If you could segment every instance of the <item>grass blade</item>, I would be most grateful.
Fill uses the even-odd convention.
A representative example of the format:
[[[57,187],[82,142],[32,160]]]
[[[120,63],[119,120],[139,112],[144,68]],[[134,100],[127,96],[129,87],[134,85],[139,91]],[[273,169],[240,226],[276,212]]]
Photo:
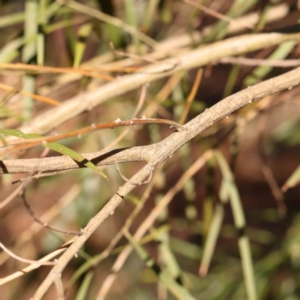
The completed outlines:
[[[246,227],[246,223],[240,197],[238,191],[228,164],[225,159],[221,152],[215,150],[215,156],[222,172],[223,180],[227,185],[223,185],[223,189],[226,189],[226,195],[228,196],[232,209],[234,220],[235,226],[238,232],[239,236],[238,242],[245,282],[247,295],[249,300],[257,300],[257,295],[255,279],[253,263],[251,255],[251,250],[249,240],[247,236],[245,231]]]

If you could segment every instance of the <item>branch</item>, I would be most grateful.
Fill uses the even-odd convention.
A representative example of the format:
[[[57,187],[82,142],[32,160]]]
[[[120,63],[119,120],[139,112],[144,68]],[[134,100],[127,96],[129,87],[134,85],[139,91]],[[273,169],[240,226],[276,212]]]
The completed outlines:
[[[35,120],[20,129],[24,133],[32,132],[42,134],[49,131],[55,127],[85,111],[91,110],[96,106],[112,98],[121,95],[137,88],[144,84],[166,77],[179,71],[187,70],[200,67],[217,61],[225,57],[238,55],[279,44],[285,41],[293,40],[300,41],[300,33],[291,34],[271,33],[265,33],[263,34],[252,34],[240,36],[221,41],[195,49],[151,65],[140,69],[136,72],[129,75],[125,75],[84,94],[78,95],[56,107],[51,109],[35,118]]]
[[[298,67],[300,64],[300,59],[285,59],[281,60],[257,59],[241,57],[225,57],[227,58],[223,58],[217,63],[229,64],[238,64],[246,66],[265,66],[278,67],[285,68]]]
[[[24,159],[0,160],[0,174],[27,173],[44,173],[56,171],[63,171],[81,168],[85,167],[83,163],[79,163],[67,156],[41,158]],[[148,162],[153,155],[158,149],[158,144],[129,148],[117,149],[110,151],[101,151],[92,153],[82,154],[86,159],[93,162],[96,166],[102,166],[126,162],[142,162],[140,161]]]
[[[144,167],[132,177],[132,182],[142,182],[153,171],[153,167],[157,167],[182,146],[204,130],[212,125],[219,120],[227,116],[238,109],[248,104],[267,96],[290,88],[300,84],[300,67],[292,71],[243,90],[233,95],[226,98],[196,117],[184,126],[186,130],[174,133],[161,142],[157,144],[155,155],[151,155],[147,165]],[[75,238],[73,243],[58,260],[56,264],[36,292],[33,298],[34,300],[41,299],[46,292],[63,270],[69,261],[75,256],[78,251],[94,231],[103,223],[105,219],[111,215],[124,198],[135,186],[129,181],[124,184],[95,217],[91,219],[87,225],[82,231],[82,235]]]

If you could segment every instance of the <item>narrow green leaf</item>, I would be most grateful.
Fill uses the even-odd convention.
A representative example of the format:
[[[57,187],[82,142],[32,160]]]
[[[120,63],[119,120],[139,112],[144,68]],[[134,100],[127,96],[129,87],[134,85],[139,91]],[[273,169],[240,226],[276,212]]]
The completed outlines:
[[[18,38],[17,38],[7,43],[0,51],[0,63],[8,63],[14,60],[19,54],[19,48],[24,44],[24,40],[26,40],[22,37]]]
[[[245,86],[250,86],[256,84],[258,81],[263,79],[268,74],[273,70],[273,67],[267,66],[262,66],[255,68],[251,74],[245,78],[244,83]],[[293,41],[287,41],[278,46],[276,50],[268,57],[268,60],[278,60],[286,58],[290,53],[293,49],[297,42]]]
[[[106,174],[102,171],[95,165],[90,161],[89,161],[80,154],[77,152],[61,144],[54,142],[56,143],[49,143],[44,146],[55,151],[65,155],[71,158],[80,163],[83,163],[84,165],[98,174],[99,174],[106,179],[108,178]]]
[[[84,278],[83,282],[82,283],[76,296],[75,300],[82,300],[87,299],[87,294],[88,294],[91,282],[94,275],[94,271],[89,271]]]
[[[233,18],[235,18],[239,16],[241,16],[251,9],[258,1],[258,0],[245,1],[243,0],[236,0],[230,8],[226,16]],[[212,30],[207,36],[203,38],[202,42],[206,42],[204,43],[210,42],[214,40],[220,40],[224,38],[227,34],[228,30],[228,22],[226,21],[220,20],[214,25]]]
[[[130,243],[136,251],[140,257],[144,260],[146,265],[150,268],[152,268],[158,277],[159,281],[168,288],[173,295],[178,299],[183,300],[195,300],[195,299],[189,292],[189,291],[175,281],[169,273],[168,273],[158,265],[156,263],[153,258],[152,259],[142,246],[140,246],[128,232],[124,232],[124,234]]]
[[[144,3],[144,1],[138,1],[141,3],[137,3],[136,4],[134,0],[126,0],[124,1],[126,17],[129,24],[136,29],[136,33],[133,33],[133,39],[136,49],[136,53],[141,54],[141,45],[137,33],[139,31],[138,24],[138,17],[140,17],[144,15],[143,7]]]
[[[45,43],[45,36],[44,31],[45,25],[47,21],[46,17],[47,5],[48,0],[40,0],[38,10],[38,24],[37,43],[37,64],[39,65],[43,65],[44,63]]]
[[[4,134],[5,135],[17,137],[27,139],[35,138],[39,137],[43,137],[36,134],[25,134],[19,130],[15,129],[9,129],[1,128],[0,130],[0,134]]]
[[[37,21],[38,17],[38,0],[25,0],[25,8],[24,31],[24,39],[27,41],[22,49],[22,63],[31,63],[34,58],[36,54],[38,27]],[[32,117],[34,102],[31,96],[23,95],[23,117],[27,123]],[[22,89],[29,93],[35,93],[36,80],[34,76],[25,74],[22,79],[23,79]],[[33,36],[35,37],[32,41],[28,39]]]
[[[24,19],[24,12],[22,12],[18,13],[10,14],[6,16],[2,15],[0,21],[0,28],[6,27],[9,26],[14,25],[23,21]]]
[[[231,70],[228,77],[224,91],[223,95],[223,99],[224,98],[228,96],[231,95],[231,94],[233,90],[239,75],[240,67],[239,65],[235,65],[231,67]]]
[[[215,249],[218,236],[219,236],[222,223],[224,216],[224,209],[222,204],[218,204],[215,209],[213,217],[208,233],[205,243],[203,251],[203,255],[201,261],[199,272],[200,275],[206,275],[208,271],[214,251]]]
[[[76,40],[75,47],[74,60],[73,67],[79,67],[80,63],[81,64],[83,56],[86,46],[86,41],[90,34],[92,29],[92,24],[90,23],[86,23],[79,28],[77,42]]]
[[[178,239],[174,237],[171,237],[170,240],[170,246],[172,251],[182,255],[187,258],[198,261],[199,262],[202,253],[202,249],[198,245]]]
[[[70,288],[79,278],[84,273],[88,271],[88,269],[100,264],[104,259],[111,255],[119,254],[127,245],[126,243],[124,246],[117,247],[115,248],[109,253],[105,250],[101,253],[95,256],[90,258],[78,268],[69,281],[66,288]],[[149,234],[151,235],[147,235],[142,239],[140,241],[141,244],[145,244],[151,242],[155,239],[154,233],[152,232]],[[160,232],[164,232],[168,230],[166,226],[161,226],[155,230],[155,234],[160,234]]]
[[[159,232],[158,233],[156,239],[159,244],[159,251],[160,261],[165,265],[166,269],[171,275],[174,278],[181,281],[181,270],[179,265],[174,254],[173,253],[170,248],[169,240],[170,240],[169,232],[168,231],[162,232],[163,231]]]
[[[146,12],[145,17],[142,24],[142,28],[147,31],[155,22],[154,23],[155,14],[157,7],[159,3],[159,0],[149,0],[148,3],[147,10],[147,14]]]
[[[229,166],[227,162],[224,157],[220,151],[215,151],[215,156],[220,167],[221,172],[226,185],[221,186],[224,190],[226,187],[226,191],[222,190],[224,195],[228,196],[232,209],[234,220],[235,226],[237,230],[239,235],[238,244],[241,257],[242,268],[244,274],[246,290],[249,300],[257,300],[257,291],[256,287],[254,271],[254,267],[251,254],[251,250],[249,240],[246,234],[246,223],[244,214],[239,193]]]

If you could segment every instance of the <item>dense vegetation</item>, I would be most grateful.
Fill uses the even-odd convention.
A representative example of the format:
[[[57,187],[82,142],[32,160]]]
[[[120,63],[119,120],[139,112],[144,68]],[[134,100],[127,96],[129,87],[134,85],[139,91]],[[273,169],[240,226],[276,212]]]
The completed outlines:
[[[300,89],[299,52],[300,30],[297,24],[300,15],[296,1],[251,1],[87,0],[76,1],[50,0],[0,1],[0,51],[1,173],[0,288],[1,299],[65,299],[286,299],[293,300],[300,299],[299,211],[300,111],[299,101]]]

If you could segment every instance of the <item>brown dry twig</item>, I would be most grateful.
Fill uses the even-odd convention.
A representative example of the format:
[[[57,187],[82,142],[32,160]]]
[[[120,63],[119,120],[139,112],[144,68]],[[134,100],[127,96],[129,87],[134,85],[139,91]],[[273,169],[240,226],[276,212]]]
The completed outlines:
[[[84,76],[92,77],[100,79],[107,81],[111,81],[115,79],[114,78],[106,74],[101,74],[99,73],[99,69],[75,68],[63,68],[44,66],[39,66],[27,64],[19,63],[0,63],[0,69],[11,70],[15,70],[19,72],[21,71],[19,70],[25,71],[31,74],[52,73],[69,73],[78,74]]]
[[[56,106],[62,105],[61,104],[60,102],[55,100],[56,99],[51,99],[51,98],[39,95],[30,93],[23,90],[20,90],[11,86],[1,83],[0,84],[0,89],[10,92],[15,93],[20,93],[21,95],[31,97],[36,100]]]
[[[56,263],[54,262],[48,262],[36,261],[23,258],[15,254],[7,248],[0,242],[0,248],[4,251],[10,256],[15,259],[19,261],[33,265],[36,265],[34,266],[38,267],[42,265],[52,265],[52,266]]]
[[[171,120],[163,119],[148,118],[144,115],[140,118],[135,118],[131,120],[122,121],[119,117],[113,122],[97,124],[93,124],[87,127],[67,133],[62,134],[48,137],[35,138],[29,139],[21,139],[9,141],[8,140],[7,144],[0,149],[0,152],[3,156],[13,152],[30,148],[37,145],[45,145],[59,140],[76,136],[80,138],[83,134],[91,132],[95,130],[106,129],[111,129],[119,127],[128,126],[138,125],[153,124],[159,124],[168,125],[172,128],[173,126],[178,131],[185,130],[185,128],[179,124]]]
[[[267,66],[276,67],[287,68],[296,67],[300,65],[300,60],[298,59],[277,60],[258,59],[241,57],[225,57],[227,58],[223,58],[217,63],[228,64],[238,64],[246,66]]]
[[[51,230],[68,235],[81,235],[81,233],[80,231],[62,230],[49,225],[47,223],[43,222],[35,215],[26,198],[26,192],[25,189],[21,196],[25,207],[27,211],[34,221],[44,227]]]

